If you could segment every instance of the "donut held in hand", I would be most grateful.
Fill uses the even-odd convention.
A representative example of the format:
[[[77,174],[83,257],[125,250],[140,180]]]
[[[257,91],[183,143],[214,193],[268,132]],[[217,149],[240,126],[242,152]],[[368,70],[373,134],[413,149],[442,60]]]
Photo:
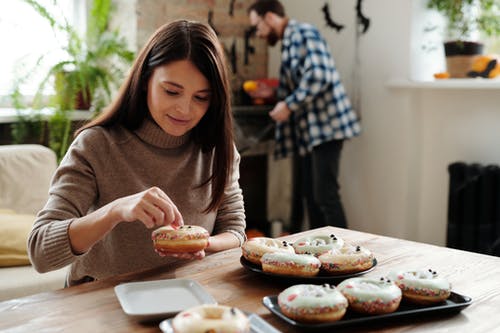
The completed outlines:
[[[384,314],[394,312],[399,306],[402,296],[401,289],[392,281],[383,277],[379,279],[371,278],[351,278],[343,281],[337,286],[339,290],[347,299],[349,303],[349,308],[359,313],[368,314]]]
[[[321,264],[318,258],[317,258],[312,255],[281,252],[275,252],[273,253],[267,253],[262,256],[261,261],[263,271],[280,275],[286,275],[304,277],[314,276],[318,274]]]
[[[262,256],[266,253],[279,252],[283,252],[294,253],[294,249],[289,243],[271,238],[265,237],[255,237],[247,240],[242,246],[242,254],[244,258],[253,263],[259,265],[261,264],[260,260]]]
[[[396,284],[402,291],[403,295],[403,299],[415,304],[426,305],[438,303],[444,301],[450,296],[451,290],[451,284],[446,279],[439,277],[438,273],[431,269],[426,270],[413,270],[390,272],[389,277],[394,280]]]
[[[322,285],[306,284],[299,284],[290,287],[282,291],[278,296],[278,304],[283,314],[292,319],[297,321],[311,323],[322,323],[338,321],[344,316],[348,303],[347,299],[341,294],[335,286],[327,284]]]
[[[187,252],[191,253],[200,251],[204,249],[208,246],[208,242],[209,234],[207,230],[202,227],[193,225],[183,225],[177,229],[173,229],[170,227],[160,227],[152,232],[152,238],[155,249],[167,252],[178,253],[183,252]]]
[[[222,305],[201,305],[185,310],[177,314],[172,321],[172,326],[174,333],[205,333],[209,332],[226,333],[246,333],[250,332],[250,323],[248,317],[240,310],[236,308]]]

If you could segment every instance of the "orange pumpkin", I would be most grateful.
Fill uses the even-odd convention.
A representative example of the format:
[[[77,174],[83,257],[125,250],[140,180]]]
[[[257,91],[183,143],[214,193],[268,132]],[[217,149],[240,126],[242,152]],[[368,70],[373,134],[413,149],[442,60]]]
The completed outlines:
[[[494,78],[500,75],[500,60],[498,55],[483,55],[477,57],[474,61],[471,66],[471,70],[468,74],[469,77],[475,77]]]

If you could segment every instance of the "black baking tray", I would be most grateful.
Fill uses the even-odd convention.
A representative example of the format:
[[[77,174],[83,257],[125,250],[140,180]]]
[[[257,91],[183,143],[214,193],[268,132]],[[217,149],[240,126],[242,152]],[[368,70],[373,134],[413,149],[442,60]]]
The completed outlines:
[[[348,309],[343,318],[338,321],[330,323],[309,324],[298,322],[285,316],[282,312],[278,304],[277,295],[271,296],[265,296],[262,301],[263,305],[271,311],[275,315],[292,326],[303,329],[312,330],[321,330],[347,327],[385,322],[392,319],[398,319],[409,318],[426,314],[452,314],[457,313],[472,303],[472,298],[452,292],[447,300],[434,305],[426,306],[421,306],[408,303],[402,302],[397,310],[393,313],[376,315],[365,315],[356,313]]]
[[[290,284],[294,284],[307,283],[316,284],[331,283],[336,284],[341,282],[346,279],[359,276],[369,272],[373,270],[377,264],[377,261],[374,257],[372,267],[366,270],[359,272],[348,274],[334,275],[328,274],[320,270],[320,272],[318,275],[309,277],[301,277],[289,275],[284,275],[267,272],[263,271],[261,266],[253,263],[247,260],[241,255],[240,260],[241,265],[249,270],[264,276],[270,277],[279,282]]]

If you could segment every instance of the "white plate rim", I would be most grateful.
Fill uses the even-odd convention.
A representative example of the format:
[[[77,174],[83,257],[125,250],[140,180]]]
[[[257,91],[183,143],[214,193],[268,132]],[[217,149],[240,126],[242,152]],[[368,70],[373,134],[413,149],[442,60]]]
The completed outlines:
[[[131,291],[139,292],[142,290],[148,291],[172,288],[183,288],[194,295],[194,297],[200,302],[192,306],[203,304],[217,304],[216,300],[196,281],[191,279],[164,279],[162,280],[143,281],[122,283],[115,286],[114,291],[125,314],[140,320],[148,320],[161,317],[165,318],[176,314],[184,309],[182,308],[174,309],[167,311],[160,309],[157,311],[143,311],[136,309],[137,305],[140,309],[140,304],[132,306],[130,305],[131,301],[128,294]]]

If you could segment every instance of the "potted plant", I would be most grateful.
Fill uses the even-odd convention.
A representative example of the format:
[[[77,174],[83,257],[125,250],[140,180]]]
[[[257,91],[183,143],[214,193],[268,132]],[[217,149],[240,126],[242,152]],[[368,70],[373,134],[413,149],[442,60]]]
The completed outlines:
[[[447,70],[451,77],[458,78],[466,77],[474,60],[478,55],[483,54],[484,48],[484,44],[478,37],[479,33],[485,36],[494,36],[500,34],[500,4],[499,0],[427,0],[427,8],[436,10],[444,16],[447,20],[446,33],[446,38],[444,45],[447,66]]]
[[[23,0],[48,22],[54,32],[59,35],[64,34],[66,43],[60,47],[65,55],[63,59],[51,65],[41,80],[34,98],[32,108],[37,109],[48,106],[54,108],[54,116],[48,121],[49,129],[49,146],[54,149],[59,157],[63,157],[69,143],[70,123],[68,112],[75,110],[91,110],[97,113],[110,101],[113,91],[118,88],[127,67],[133,61],[135,54],[127,48],[126,39],[118,34],[118,30],[110,30],[109,25],[113,9],[111,0],[92,0],[87,18],[87,28],[85,34],[80,34],[77,28],[71,25],[67,19],[58,21],[45,7],[35,0]],[[48,100],[44,99],[47,94],[48,85],[52,87],[55,93]]]

